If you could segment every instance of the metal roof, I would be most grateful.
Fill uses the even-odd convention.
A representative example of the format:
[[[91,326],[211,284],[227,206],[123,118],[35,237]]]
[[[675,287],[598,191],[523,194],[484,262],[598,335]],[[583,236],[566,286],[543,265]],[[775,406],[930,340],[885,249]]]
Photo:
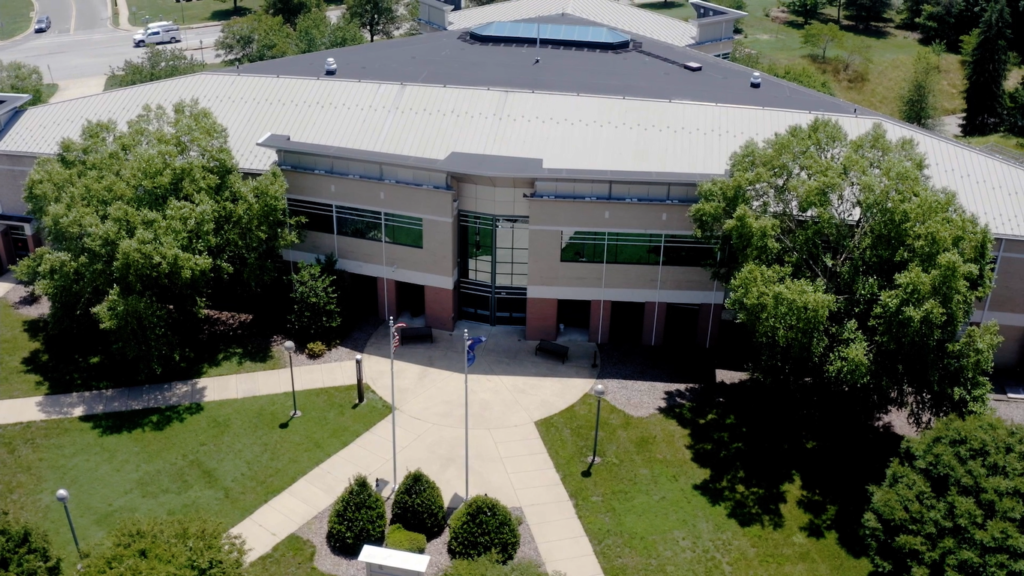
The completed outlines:
[[[471,29],[471,38],[483,40],[529,42],[547,42],[615,48],[629,48],[630,36],[606,27],[565,24],[551,24],[518,21],[514,22],[494,22]]]
[[[696,43],[697,28],[688,22],[611,0],[509,0],[489,5],[454,11],[449,14],[449,30],[472,28],[484,24],[500,21],[511,21],[565,14],[575,16],[631,33],[641,35],[678,46],[687,46]]]
[[[210,109],[229,131],[229,141],[242,170],[264,170],[276,160],[275,153],[256,144],[266,133],[287,134],[296,142],[442,160],[453,153],[476,154],[539,159],[546,169],[724,174],[731,154],[747,139],[760,140],[817,116],[835,118],[852,137],[867,131],[874,122],[882,122],[891,137],[912,137],[927,158],[933,183],[956,190],[961,202],[1001,237],[1024,237],[1024,169],[938,135],[883,118],[698,103],[373,82],[202,73],[32,108],[21,113],[0,135],[0,151],[31,154],[53,154],[62,138],[78,136],[86,119],[114,119],[123,126],[147,104],[169,106],[178,100],[194,98]]]

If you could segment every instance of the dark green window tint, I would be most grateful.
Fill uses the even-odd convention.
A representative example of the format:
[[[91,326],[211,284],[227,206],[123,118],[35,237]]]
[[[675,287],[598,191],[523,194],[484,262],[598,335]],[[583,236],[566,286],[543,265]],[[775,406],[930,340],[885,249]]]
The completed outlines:
[[[305,219],[301,227],[308,231],[324,233],[330,234],[334,234],[334,228],[332,210],[333,206],[331,204],[294,199],[289,198],[287,201],[289,212],[292,216],[300,216]]]
[[[677,266],[703,266],[714,257],[714,247],[684,235],[582,231],[574,232],[562,231],[561,261],[618,264],[631,264]]]

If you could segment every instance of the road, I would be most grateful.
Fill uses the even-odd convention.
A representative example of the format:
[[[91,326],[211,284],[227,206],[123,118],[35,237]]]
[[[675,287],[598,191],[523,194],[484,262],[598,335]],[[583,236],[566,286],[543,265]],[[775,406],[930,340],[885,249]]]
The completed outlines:
[[[70,80],[101,76],[109,72],[110,66],[120,66],[126,59],[138,57],[143,49],[132,47],[131,33],[114,28],[110,25],[108,0],[37,0],[40,15],[50,15],[52,22],[52,28],[46,33],[29,33],[20,38],[0,44],[0,60],[18,60],[39,66],[47,82],[61,83]],[[197,57],[202,57],[208,62],[215,61],[212,46],[220,31],[220,26],[184,30],[183,42],[173,46],[189,49]],[[200,51],[200,40],[204,49]]]

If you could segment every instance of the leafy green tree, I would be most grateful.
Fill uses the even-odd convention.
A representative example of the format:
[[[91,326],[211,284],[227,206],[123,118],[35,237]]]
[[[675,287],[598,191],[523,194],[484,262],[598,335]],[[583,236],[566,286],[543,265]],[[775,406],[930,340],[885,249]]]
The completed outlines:
[[[1024,573],[1024,427],[1007,423],[988,414],[961,419],[951,417],[938,421],[934,429],[926,431],[920,437],[905,439],[899,457],[892,461],[882,485],[871,489],[871,503],[864,517],[865,534],[869,549],[869,557],[878,574],[900,575],[951,574],[993,576]]]
[[[350,22],[354,23],[368,34],[371,44],[377,37],[392,38],[404,21],[397,0],[346,0],[346,10],[345,18]]]
[[[1024,77],[1016,88],[1008,93],[1007,98],[1007,110],[1005,131],[1011,134],[1024,138]]]
[[[965,56],[965,75],[966,85],[964,91],[965,111],[961,129],[964,136],[976,136],[987,135],[1001,130],[1005,119],[1006,105],[1004,86],[1008,72],[1009,60],[1010,19],[1005,0],[991,0],[986,10],[977,33],[976,41]]]
[[[238,10],[238,4],[239,0],[232,0],[233,2],[233,9],[236,13]],[[221,3],[225,3],[229,0],[216,0]]]
[[[374,543],[378,545],[384,541],[387,521],[384,500],[373,488],[364,474],[358,474],[352,478],[349,485],[335,502],[328,520],[327,542],[331,548],[345,554],[353,555],[358,554],[364,544]]]
[[[325,273],[321,266],[314,264],[300,263],[298,273],[293,277],[292,312],[289,319],[291,328],[304,340],[309,341],[323,340],[331,341],[341,324],[341,313],[338,303],[338,295],[331,275]]]
[[[324,13],[326,7],[323,0],[264,0],[263,7],[263,11],[271,16],[280,17],[287,25],[294,30],[300,17],[305,14],[312,13]]]
[[[791,0],[783,2],[783,6],[792,14],[802,19],[805,25],[809,24],[810,20],[815,18],[823,7],[823,0]]]
[[[365,38],[359,28],[351,23],[340,21],[332,23],[325,13],[321,11],[312,11],[304,14],[298,18],[295,29],[295,45],[297,53],[303,54],[308,53],[360,44],[365,43]]]
[[[0,576],[62,576],[61,560],[54,552],[46,534],[31,526],[14,521],[6,511],[0,509]]]
[[[698,204],[690,212],[698,237],[718,243],[719,261],[712,269],[714,277],[726,283],[731,295],[726,304],[751,331],[755,350],[750,371],[761,380],[786,386],[821,385],[845,392],[880,413],[906,407],[917,423],[945,415],[978,413],[987,409],[988,375],[1001,340],[995,321],[964,329],[973,314],[973,301],[984,298],[992,289],[991,233],[959,204],[953,191],[933,187],[924,173],[926,161],[911,139],[889,140],[880,124],[852,140],[835,120],[815,119],[806,126],[795,126],[761,143],[747,142],[730,159],[729,177],[700,184]]]
[[[182,516],[162,518],[133,518],[123,521],[106,536],[100,548],[85,559],[80,574],[88,576],[242,576],[246,543],[241,537],[226,531],[227,527],[219,522],[203,516]]]
[[[294,32],[281,18],[259,12],[242,18],[232,19],[224,24],[220,35],[215,42],[215,47],[220,58],[232,64],[244,64],[286,57],[295,54],[295,43]]]
[[[806,27],[801,33],[801,41],[802,45],[815,51],[816,52],[820,51],[820,55],[818,59],[823,62],[827,59],[827,51],[829,47],[841,47],[845,39],[845,33],[840,29],[838,25],[831,23],[826,24],[818,23],[813,23]]]
[[[922,49],[915,54],[912,73],[908,79],[900,95],[900,118],[909,123],[924,127],[929,127],[936,115],[936,93],[938,74],[938,60],[930,50]]]
[[[175,103],[172,111],[147,106],[121,130],[114,121],[86,122],[79,139],[63,139],[55,156],[38,159],[24,186],[28,212],[38,220],[48,244],[18,264],[14,273],[51,301],[48,326],[58,333],[73,333],[85,326],[97,328],[126,369],[134,367],[140,377],[153,376],[185,360],[183,341],[195,335],[206,302],[216,296],[254,294],[275,277],[281,249],[298,241],[290,231],[285,202],[286,181],[276,168],[257,178],[242,178],[228,143],[228,133],[209,111],[195,101]]]
[[[37,66],[14,60],[5,62],[0,59],[0,92],[32,95],[32,99],[25,103],[22,108],[44,103],[44,94],[43,90],[44,80],[41,71]]]
[[[862,28],[873,23],[883,21],[888,13],[892,8],[892,0],[846,0],[843,12],[847,18],[855,23]]]
[[[205,69],[205,63],[191,55],[187,55],[183,49],[175,48],[160,48],[148,44],[138,60],[126,59],[121,67],[111,67],[109,74],[112,78],[111,87],[116,88],[125,87],[200,72]]]

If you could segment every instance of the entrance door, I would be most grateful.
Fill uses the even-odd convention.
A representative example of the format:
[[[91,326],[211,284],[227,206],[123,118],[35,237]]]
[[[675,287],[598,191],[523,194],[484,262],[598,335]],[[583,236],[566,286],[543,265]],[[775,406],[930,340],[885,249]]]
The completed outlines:
[[[30,253],[28,239],[24,227],[12,224],[8,224],[11,239],[13,247],[13,260],[12,264],[16,264],[19,260],[27,257]]]
[[[461,319],[496,325],[525,325],[528,248],[529,242],[527,218],[490,216],[462,212],[460,216],[460,292],[459,303]]]

